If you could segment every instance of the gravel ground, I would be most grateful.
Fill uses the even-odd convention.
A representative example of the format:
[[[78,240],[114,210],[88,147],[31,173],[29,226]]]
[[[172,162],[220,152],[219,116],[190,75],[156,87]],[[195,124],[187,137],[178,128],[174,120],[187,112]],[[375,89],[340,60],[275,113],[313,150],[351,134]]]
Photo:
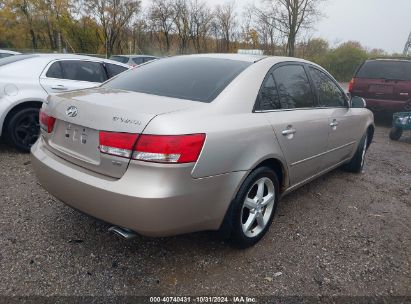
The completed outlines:
[[[32,171],[29,155],[18,153],[0,142],[0,295],[200,295],[354,295],[358,296],[393,295],[411,296],[411,133],[407,134],[399,143],[388,140],[389,127],[379,126],[368,156],[364,174],[356,175],[336,170],[301,188],[281,201],[269,233],[256,247],[241,251],[233,249],[214,239],[211,233],[199,233],[169,238],[153,239],[139,237],[128,242],[107,232],[109,226],[69,208],[46,193],[39,185]]]

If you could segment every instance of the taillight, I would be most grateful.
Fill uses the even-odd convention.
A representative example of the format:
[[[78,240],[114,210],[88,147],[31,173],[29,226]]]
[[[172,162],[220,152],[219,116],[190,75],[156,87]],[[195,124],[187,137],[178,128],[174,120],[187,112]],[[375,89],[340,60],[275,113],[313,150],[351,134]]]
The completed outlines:
[[[133,159],[150,162],[169,163],[188,163],[197,161],[205,140],[205,134],[193,134],[191,135],[141,135],[134,150],[132,157]]]
[[[46,133],[51,133],[53,130],[56,119],[56,118],[53,117],[46,114],[43,110],[44,109],[40,109],[39,116],[39,120],[41,128],[48,132]]]
[[[138,134],[110,132],[100,131],[99,136],[99,149],[101,153],[108,154],[121,157],[130,158],[132,154],[133,148],[137,139],[139,136]]]
[[[352,78],[350,82],[349,83],[348,91],[351,93],[353,90],[355,83],[355,78]]]

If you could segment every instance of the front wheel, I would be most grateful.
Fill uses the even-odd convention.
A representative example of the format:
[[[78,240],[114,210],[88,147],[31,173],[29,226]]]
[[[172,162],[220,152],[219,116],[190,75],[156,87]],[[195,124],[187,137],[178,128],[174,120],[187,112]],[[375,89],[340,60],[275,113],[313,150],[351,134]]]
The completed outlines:
[[[363,169],[365,161],[365,158],[368,146],[368,134],[366,133],[362,138],[356,152],[353,157],[348,164],[346,164],[343,168],[347,171],[355,173],[361,173]]]
[[[40,129],[39,122],[39,109],[34,107],[28,107],[20,110],[14,113],[9,122],[7,126],[7,131],[8,137],[12,144],[18,149],[24,152],[29,152],[31,147],[36,141],[39,136]]]
[[[254,170],[245,180],[239,190],[233,202],[226,219],[229,223],[231,229],[230,238],[231,243],[236,247],[241,248],[246,248],[254,245],[263,237],[268,230],[273,218],[278,201],[279,193],[279,183],[275,172],[269,168],[265,167],[261,167]]]

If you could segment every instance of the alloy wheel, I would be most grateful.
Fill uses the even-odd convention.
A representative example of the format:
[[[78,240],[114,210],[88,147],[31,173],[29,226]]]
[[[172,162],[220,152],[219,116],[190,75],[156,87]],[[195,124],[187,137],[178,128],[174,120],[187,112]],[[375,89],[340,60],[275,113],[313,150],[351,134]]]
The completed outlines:
[[[32,146],[35,143],[39,136],[40,127],[39,122],[39,116],[38,111],[31,111],[20,117],[16,122],[14,130],[14,136],[16,140],[22,145],[28,148]]]
[[[268,177],[264,177],[257,180],[252,186],[248,192],[244,201],[241,214],[241,223],[244,234],[248,237],[254,237],[260,234],[268,224],[270,218],[274,208],[275,198],[275,188],[273,182]]]

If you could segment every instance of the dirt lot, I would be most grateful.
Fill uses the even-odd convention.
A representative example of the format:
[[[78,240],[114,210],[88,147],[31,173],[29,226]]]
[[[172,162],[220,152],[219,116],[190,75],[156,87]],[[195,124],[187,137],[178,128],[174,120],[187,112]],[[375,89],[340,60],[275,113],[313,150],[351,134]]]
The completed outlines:
[[[388,127],[379,126],[367,159],[365,173],[356,175],[336,170],[289,195],[282,200],[270,231],[256,247],[241,252],[215,240],[209,232],[162,239],[151,239],[139,237],[131,241],[121,239],[107,232],[109,226],[72,210],[46,193],[38,184],[32,170],[29,155],[19,153],[0,143],[0,295],[235,295],[401,295],[411,297],[411,133],[407,134],[399,143],[388,140]]]

